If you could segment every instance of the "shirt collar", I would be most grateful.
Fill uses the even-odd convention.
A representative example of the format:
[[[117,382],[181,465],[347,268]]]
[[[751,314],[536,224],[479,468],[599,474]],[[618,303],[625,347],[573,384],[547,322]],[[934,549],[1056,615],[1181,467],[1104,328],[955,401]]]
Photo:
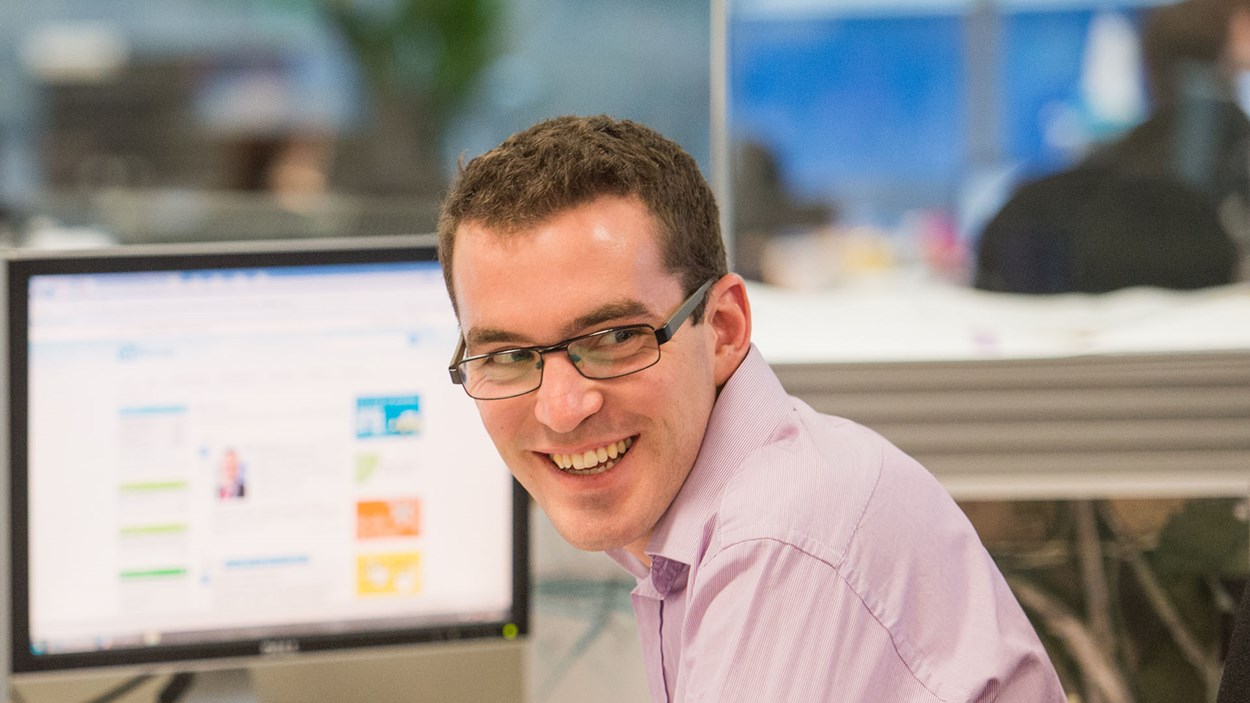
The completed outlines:
[[[717,510],[724,487],[751,453],[767,443],[790,406],[786,392],[757,348],[753,344],[746,357],[722,389],[713,408],[697,459],[680,491],[658,523],[646,550],[655,563],[657,556],[689,566],[697,561],[703,549],[704,525]]]

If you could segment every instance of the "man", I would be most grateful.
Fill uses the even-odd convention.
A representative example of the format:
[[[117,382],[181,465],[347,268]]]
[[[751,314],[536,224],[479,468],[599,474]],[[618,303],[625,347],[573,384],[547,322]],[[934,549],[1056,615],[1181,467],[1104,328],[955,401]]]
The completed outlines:
[[[562,118],[539,124],[466,164],[444,205],[439,228],[441,262],[464,336],[451,365],[453,378],[476,400],[483,422],[505,461],[566,540],[580,549],[605,551],[639,580],[633,596],[652,696],[657,701],[1064,701],[1059,681],[1031,626],[966,519],[929,473],[875,434],[846,420],[820,415],[786,393],[750,340],[751,318],[744,280],[727,269],[716,204],[694,161],[676,145],[641,125],[607,118]]]

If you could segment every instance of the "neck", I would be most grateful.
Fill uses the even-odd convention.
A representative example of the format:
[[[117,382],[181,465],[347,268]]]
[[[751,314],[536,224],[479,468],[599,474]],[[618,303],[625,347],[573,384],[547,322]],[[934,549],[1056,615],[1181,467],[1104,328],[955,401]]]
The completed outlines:
[[[650,533],[644,537],[634,542],[623,547],[624,550],[636,558],[648,569],[651,567],[652,559],[644,552],[650,538]]]

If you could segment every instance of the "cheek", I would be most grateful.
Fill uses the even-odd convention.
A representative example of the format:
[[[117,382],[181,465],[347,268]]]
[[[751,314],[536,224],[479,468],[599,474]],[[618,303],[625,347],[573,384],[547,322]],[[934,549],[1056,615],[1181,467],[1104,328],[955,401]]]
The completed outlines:
[[[509,400],[499,401],[477,401],[479,414],[485,428],[499,452],[505,456],[514,443],[521,427],[521,419],[524,413],[524,409],[519,407],[521,403],[514,403]]]
[[[714,402],[716,390],[711,365],[706,363],[686,364],[682,372],[668,378],[655,397],[660,402],[652,402],[652,416],[663,425],[662,429],[669,438],[665,451],[672,453],[674,459],[692,462],[699,449]]]
[[[670,402],[681,407],[687,412],[699,412],[709,409],[717,387],[717,371],[716,360],[710,350],[701,347],[693,354],[689,354],[680,366],[675,365],[667,384]]]

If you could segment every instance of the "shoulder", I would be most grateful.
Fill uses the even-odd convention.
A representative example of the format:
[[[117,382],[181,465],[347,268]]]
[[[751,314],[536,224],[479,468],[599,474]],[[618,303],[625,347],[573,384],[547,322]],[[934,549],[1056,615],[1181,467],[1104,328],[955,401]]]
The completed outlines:
[[[738,594],[729,600],[779,612],[800,610],[807,624],[827,623],[826,632],[844,632],[852,621],[858,638],[876,637],[875,658],[897,661],[912,679],[942,700],[972,700],[997,686],[1014,691],[1037,688],[1030,700],[1061,700],[1056,677],[1032,628],[962,510],[929,471],[872,430],[845,419],[820,415],[797,402],[795,415],[763,446],[750,455],[726,487],[700,564],[692,566],[692,602],[713,602],[725,591]]]
[[[957,510],[929,472],[873,430],[843,418],[816,413],[799,401],[795,401],[795,411],[770,439],[747,457],[724,489],[716,515],[715,535],[708,547],[711,552],[745,540],[768,539],[786,543],[838,567],[856,540],[864,538],[865,525],[905,518],[895,512],[913,509],[894,494],[905,493],[923,505],[938,499],[944,508]]]

